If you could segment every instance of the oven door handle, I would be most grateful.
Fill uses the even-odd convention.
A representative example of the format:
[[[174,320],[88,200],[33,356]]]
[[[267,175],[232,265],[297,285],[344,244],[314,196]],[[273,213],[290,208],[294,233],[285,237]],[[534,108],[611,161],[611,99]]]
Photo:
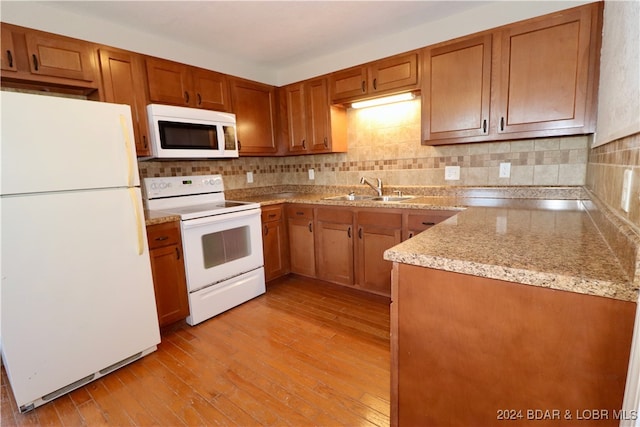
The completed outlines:
[[[197,227],[203,225],[207,225],[224,222],[246,217],[255,216],[260,216],[260,209],[251,209],[247,210],[216,215],[193,219],[182,221],[182,226],[184,230]]]

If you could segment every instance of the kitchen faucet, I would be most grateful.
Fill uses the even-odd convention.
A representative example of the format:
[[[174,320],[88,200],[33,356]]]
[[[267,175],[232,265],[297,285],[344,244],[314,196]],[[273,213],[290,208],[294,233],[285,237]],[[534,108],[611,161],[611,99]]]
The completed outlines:
[[[376,191],[379,197],[382,197],[382,181],[380,178],[376,178],[377,182],[377,186],[375,186],[370,182],[371,178],[361,177],[360,183],[369,185],[370,187]]]

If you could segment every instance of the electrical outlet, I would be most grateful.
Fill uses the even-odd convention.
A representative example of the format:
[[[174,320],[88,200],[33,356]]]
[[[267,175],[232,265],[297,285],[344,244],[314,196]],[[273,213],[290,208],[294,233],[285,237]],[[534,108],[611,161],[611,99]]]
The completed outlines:
[[[459,180],[460,178],[460,166],[445,166],[445,180]]]
[[[500,163],[499,168],[499,177],[502,178],[509,178],[510,176],[511,163],[507,162],[503,163]]]
[[[249,170],[246,174],[247,179],[247,183],[253,183],[254,181],[253,173],[250,171]]]
[[[633,177],[633,173],[631,169],[627,169],[624,171],[623,182],[621,200],[621,207],[625,212],[629,212],[631,195],[632,181]]]
[[[308,170],[308,176],[309,180],[314,180],[315,178],[315,172],[313,168],[312,168]]]

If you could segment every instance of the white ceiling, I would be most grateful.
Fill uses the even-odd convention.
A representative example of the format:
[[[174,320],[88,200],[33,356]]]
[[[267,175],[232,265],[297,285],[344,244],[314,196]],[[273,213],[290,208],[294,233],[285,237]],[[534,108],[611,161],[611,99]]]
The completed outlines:
[[[491,2],[485,1],[437,1],[433,0],[411,1],[299,1],[53,1],[48,4],[81,15],[96,17],[135,28],[140,31],[155,35],[188,45],[266,67],[285,67],[294,65],[352,45],[356,46],[366,41],[396,33],[464,11]]]

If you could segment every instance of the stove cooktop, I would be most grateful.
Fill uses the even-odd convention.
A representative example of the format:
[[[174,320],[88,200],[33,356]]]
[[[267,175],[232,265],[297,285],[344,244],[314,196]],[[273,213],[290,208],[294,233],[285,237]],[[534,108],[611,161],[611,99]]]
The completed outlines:
[[[186,220],[224,214],[253,209],[259,209],[259,203],[234,201],[223,200],[223,201],[192,205],[166,208],[161,210],[174,215],[179,215],[182,220]]]

